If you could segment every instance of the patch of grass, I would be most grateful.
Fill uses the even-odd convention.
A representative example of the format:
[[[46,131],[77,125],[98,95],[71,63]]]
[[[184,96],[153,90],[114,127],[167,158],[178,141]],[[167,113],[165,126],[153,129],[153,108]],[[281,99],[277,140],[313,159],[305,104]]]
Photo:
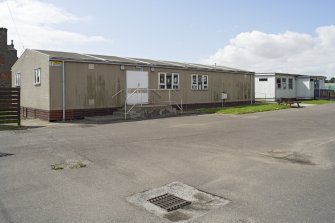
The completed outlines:
[[[73,160],[69,160],[64,163],[55,164],[51,165],[51,169],[53,170],[57,170],[72,169],[78,169],[87,167],[87,165],[82,161]]]
[[[208,108],[198,109],[197,111],[201,113],[207,113],[226,114],[243,114],[252,113],[269,111],[276,110],[286,109],[290,108],[289,105],[280,105],[276,104],[272,103],[274,104],[258,104],[242,106],[231,107],[221,108]]]
[[[78,169],[86,167],[86,163],[85,165],[82,161],[77,161],[79,162],[74,163],[68,167],[71,169]]]
[[[315,105],[321,104],[325,104],[334,103],[335,101],[321,99],[319,100],[302,100],[301,103],[308,104],[317,104]]]
[[[51,169],[54,170],[63,170],[65,168],[64,164],[53,164],[55,165],[51,165]]]

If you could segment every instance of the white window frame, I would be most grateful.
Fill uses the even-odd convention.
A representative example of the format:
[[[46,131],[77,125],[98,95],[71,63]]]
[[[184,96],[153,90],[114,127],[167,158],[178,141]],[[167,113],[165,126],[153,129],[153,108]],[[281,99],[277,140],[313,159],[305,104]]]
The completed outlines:
[[[34,85],[37,86],[41,84],[41,68],[36,68],[38,69],[34,69]]]
[[[200,74],[192,74],[191,77],[191,90],[208,90],[208,75]],[[206,84],[205,82],[206,79]]]
[[[294,88],[294,79],[292,78],[288,78],[288,88],[289,90],[293,90]],[[292,82],[290,86],[290,79]]]
[[[173,73],[159,72],[158,75],[158,89],[167,90],[173,90],[179,89],[179,85],[180,81],[179,77],[179,73]],[[171,84],[167,83],[167,77],[168,77],[171,76]],[[162,77],[164,78],[162,83],[161,81],[161,75],[165,75]],[[175,82],[175,77],[177,77],[177,82]]]
[[[277,77],[276,80],[276,87],[277,89],[281,89],[282,85],[282,81],[281,77]],[[279,84],[278,82],[279,79]]]
[[[179,89],[179,85],[180,81],[179,77],[179,73],[172,73],[172,89]],[[175,82],[175,77],[177,77],[177,82]]]
[[[286,90],[287,88],[287,78],[286,77],[282,77],[282,81],[281,79],[282,85],[282,89]]]
[[[16,73],[15,76],[15,86],[17,87],[21,86],[21,73]]]

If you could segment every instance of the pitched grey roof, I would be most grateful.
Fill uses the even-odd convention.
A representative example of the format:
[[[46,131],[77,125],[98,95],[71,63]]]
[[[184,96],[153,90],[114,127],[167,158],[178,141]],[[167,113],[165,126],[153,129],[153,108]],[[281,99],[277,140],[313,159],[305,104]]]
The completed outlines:
[[[254,75],[259,76],[274,76],[279,75],[294,76],[303,76],[299,74],[282,73],[274,72],[270,73],[272,72],[268,73],[257,73]]]
[[[278,75],[293,76],[299,78],[317,78],[326,79],[326,77],[325,76],[315,75],[309,75],[297,74],[283,73],[274,72],[270,73],[255,73],[256,78],[258,76],[274,76]]]
[[[113,64],[119,64],[140,66],[161,67],[182,69],[203,70],[209,71],[234,72],[253,73],[255,72],[248,71],[232,68],[221,66],[217,66],[205,65],[194,63],[186,63],[170,61],[137,58],[123,57],[103,55],[93,54],[85,54],[69,52],[52,51],[44,50],[33,50],[47,55],[48,55],[50,60],[66,60],[82,62],[100,63]]]

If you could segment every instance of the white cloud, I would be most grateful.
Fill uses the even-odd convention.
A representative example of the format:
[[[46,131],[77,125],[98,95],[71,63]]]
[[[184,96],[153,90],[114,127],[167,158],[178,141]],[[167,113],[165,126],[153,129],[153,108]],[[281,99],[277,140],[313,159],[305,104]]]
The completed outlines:
[[[58,29],[56,26],[71,23],[87,22],[87,17],[79,17],[53,4],[43,2],[39,0],[9,0],[0,2],[0,16],[1,26],[8,28],[8,39],[14,39],[19,54],[21,54],[23,50],[22,43],[25,48],[38,49],[50,49],[57,50],[61,49],[74,50],[85,44],[113,43],[111,39],[101,36],[92,36]],[[10,10],[13,16],[16,28],[11,18]]]
[[[230,40],[229,44],[218,50],[215,54],[202,61],[209,64],[216,64],[259,72],[284,72],[301,74],[324,75],[330,77],[335,75],[335,26],[318,27],[315,31],[315,35],[286,31],[288,32],[277,34],[270,34],[258,31],[241,33],[234,38]]]

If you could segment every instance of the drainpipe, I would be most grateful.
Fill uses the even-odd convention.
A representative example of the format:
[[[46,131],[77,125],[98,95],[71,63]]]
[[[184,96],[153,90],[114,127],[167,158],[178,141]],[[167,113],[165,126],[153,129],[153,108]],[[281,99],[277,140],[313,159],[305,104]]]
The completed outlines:
[[[251,99],[250,104],[253,104],[253,85],[252,87],[253,83],[253,79],[252,81],[253,77],[253,76],[254,75],[250,74],[250,85],[251,83],[250,89],[250,93]]]
[[[63,121],[65,121],[66,117],[65,113],[66,111],[65,90],[65,61],[62,61],[63,66],[62,67],[62,113]]]

